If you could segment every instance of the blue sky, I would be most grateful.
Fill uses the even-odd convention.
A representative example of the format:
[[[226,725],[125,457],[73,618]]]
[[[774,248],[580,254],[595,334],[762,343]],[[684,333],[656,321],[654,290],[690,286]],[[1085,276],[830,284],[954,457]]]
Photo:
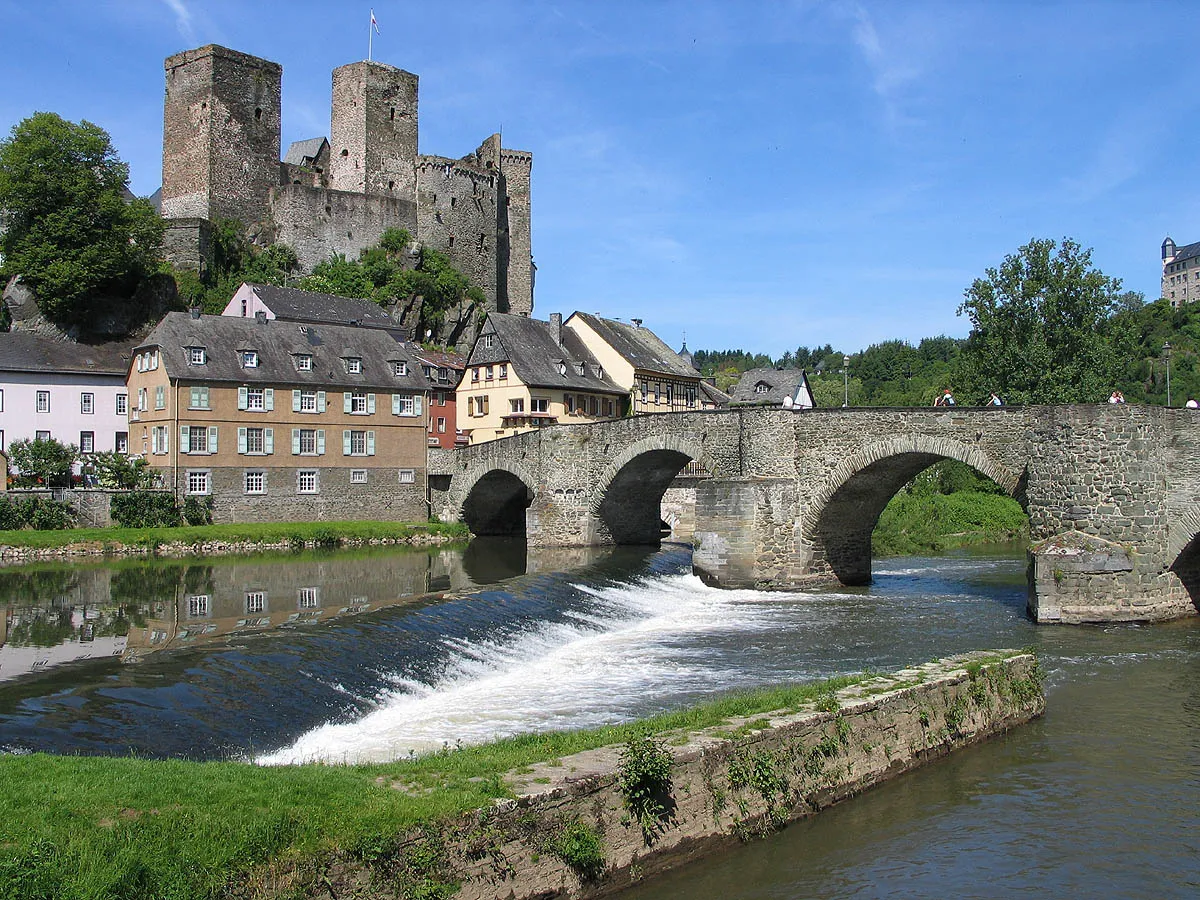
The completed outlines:
[[[461,157],[502,127],[506,146],[533,151],[533,250],[539,268],[534,315],[579,309],[623,318],[640,317],[669,343],[697,349],[739,348],[778,355],[803,343],[856,351],[882,339],[966,334],[970,324],[955,311],[969,282],[1033,237],[1071,237],[1093,250],[1097,266],[1153,300],[1159,294],[1159,244],[1168,232],[1179,244],[1200,240],[1200,191],[1185,176],[1200,134],[1200,116],[1192,117],[1200,59],[1187,40],[1195,4],[1180,2],[765,2],[564,2],[375,0],[374,58],[420,75],[420,152]],[[369,4],[208,0],[0,0],[5,49],[0,61],[0,134],[36,110],[92,121],[108,129],[140,195],[160,185],[164,56],[213,42],[280,62],[283,75],[283,143],[328,133],[330,73],[336,66],[366,57]]]

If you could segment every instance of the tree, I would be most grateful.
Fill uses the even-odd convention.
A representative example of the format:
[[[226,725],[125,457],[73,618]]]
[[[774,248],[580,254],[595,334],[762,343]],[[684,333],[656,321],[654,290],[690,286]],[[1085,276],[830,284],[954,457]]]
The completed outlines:
[[[32,440],[26,439],[14,441],[10,446],[8,455],[11,463],[19,470],[23,481],[51,486],[70,485],[71,468],[78,457],[78,448],[73,445],[65,445],[52,438],[40,439]]]
[[[42,313],[62,324],[87,324],[90,299],[108,293],[131,294],[141,279],[157,270],[164,224],[146,199],[127,200],[128,167],[117,156],[106,131],[90,122],[71,123],[53,113],[39,112],[14,126],[9,138],[0,142],[0,212],[7,225],[0,237],[6,272],[20,274],[37,295]]]
[[[955,386],[961,397],[982,397],[994,389],[1009,403],[1101,402],[1121,379],[1135,352],[1132,331],[1116,313],[1121,309],[1120,279],[1110,278],[1092,265],[1090,252],[1071,240],[1035,239],[1004,259],[999,268],[990,268],[967,289],[958,313],[970,317],[973,328],[961,352]]]
[[[247,239],[245,226],[235,219],[219,218],[212,222],[211,263],[203,273],[178,268],[172,271],[179,295],[187,305],[199,305],[205,313],[220,314],[243,282],[262,284],[284,285],[299,267],[295,252],[284,244],[274,244],[262,249],[257,248]]]

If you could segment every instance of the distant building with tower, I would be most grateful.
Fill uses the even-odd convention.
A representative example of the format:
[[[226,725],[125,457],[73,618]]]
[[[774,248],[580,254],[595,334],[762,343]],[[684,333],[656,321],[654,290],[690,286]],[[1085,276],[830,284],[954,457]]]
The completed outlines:
[[[1162,264],[1161,297],[1169,300],[1172,305],[1177,308],[1200,299],[1200,242],[1179,246],[1168,235],[1161,246]]]

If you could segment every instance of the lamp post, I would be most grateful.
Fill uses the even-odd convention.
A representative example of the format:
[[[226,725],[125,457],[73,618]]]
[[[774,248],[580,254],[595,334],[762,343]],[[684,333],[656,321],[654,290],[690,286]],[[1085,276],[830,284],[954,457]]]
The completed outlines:
[[[1167,393],[1166,405],[1169,409],[1171,405],[1170,363],[1171,347],[1169,341],[1164,341],[1163,352],[1165,360],[1166,374],[1166,395]]]
[[[844,399],[843,408],[848,408],[848,368],[850,360],[849,355],[844,355],[843,360],[844,390]]]

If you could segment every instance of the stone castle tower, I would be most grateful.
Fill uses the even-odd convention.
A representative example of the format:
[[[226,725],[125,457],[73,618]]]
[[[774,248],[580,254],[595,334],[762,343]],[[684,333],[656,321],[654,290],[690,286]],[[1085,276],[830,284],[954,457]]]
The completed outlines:
[[[458,159],[418,154],[418,76],[383,63],[364,61],[341,66],[333,72],[330,136],[295,143],[281,161],[281,65],[212,44],[167,58],[164,115],[162,213],[167,222],[166,252],[174,264],[199,270],[208,258],[211,222],[218,218],[237,218],[264,242],[278,241],[294,248],[304,272],[338,252],[352,259],[390,228],[405,228],[420,242],[443,252],[483,291],[492,310],[527,315],[532,313],[534,274],[531,252],[530,181],[533,154],[502,148],[499,135],[490,136],[475,152]]]

